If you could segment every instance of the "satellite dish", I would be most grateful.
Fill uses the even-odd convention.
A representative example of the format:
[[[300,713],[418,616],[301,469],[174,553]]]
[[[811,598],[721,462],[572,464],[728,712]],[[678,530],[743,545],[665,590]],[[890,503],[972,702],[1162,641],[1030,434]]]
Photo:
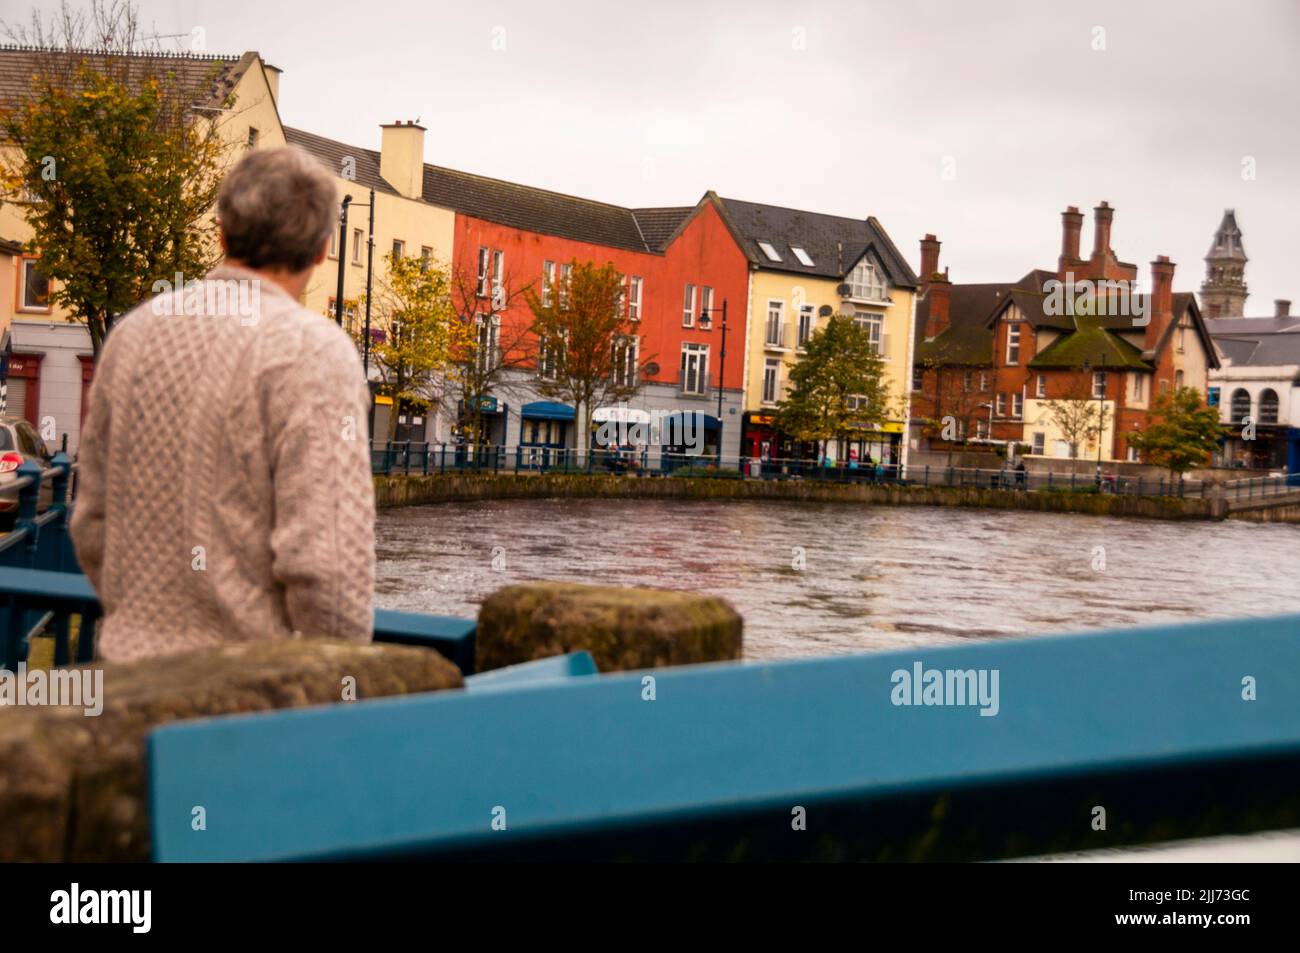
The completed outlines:
[[[849,297],[851,289],[848,283],[842,283],[837,286],[836,292],[842,297]]]
[[[660,366],[655,362],[651,362],[644,366],[644,371],[647,376],[654,377],[660,373]]]
[[[827,317],[833,314],[833,308],[829,305],[822,305],[819,309],[819,316],[823,317]]]

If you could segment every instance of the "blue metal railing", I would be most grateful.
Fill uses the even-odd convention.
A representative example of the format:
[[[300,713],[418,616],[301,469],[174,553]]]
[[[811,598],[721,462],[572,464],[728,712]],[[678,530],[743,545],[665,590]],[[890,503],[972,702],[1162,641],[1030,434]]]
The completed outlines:
[[[0,487],[0,492],[18,493],[14,530],[0,537],[0,667],[12,671],[27,658],[32,638],[45,631],[54,637],[54,665],[92,661],[96,624],[103,610],[87,577],[81,573],[69,529],[76,465],[62,452],[54,457],[48,470],[30,461],[19,466],[15,480]],[[428,647],[440,652],[468,675],[474,672],[475,620],[379,609],[375,610],[374,641]],[[44,512],[38,512],[42,483],[50,480],[50,504]],[[74,660],[71,645],[74,619],[78,634]]]

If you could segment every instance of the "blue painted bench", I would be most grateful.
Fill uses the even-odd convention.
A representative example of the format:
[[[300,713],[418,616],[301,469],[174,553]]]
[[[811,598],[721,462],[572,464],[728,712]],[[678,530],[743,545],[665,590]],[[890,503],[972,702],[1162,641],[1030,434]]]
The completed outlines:
[[[718,664],[533,682],[512,690],[443,692],[325,707],[177,723],[154,730],[149,739],[153,850],[163,862],[395,857],[802,857],[888,859],[974,859],[1035,853],[1300,823],[1300,615],[1017,640],[824,659]],[[958,702],[969,680],[946,673],[986,672],[987,704],[923,704],[928,697]],[[1257,679],[1255,701],[1243,700],[1243,678]],[[197,806],[206,811],[206,830],[190,828]],[[1110,812],[1104,830],[1096,829],[1097,807]]]
[[[46,612],[54,612],[55,636],[55,665],[68,663],[68,613],[83,615],[76,661],[83,662],[93,659],[95,622],[101,616],[101,607],[88,578],[82,573],[3,567],[0,572],[0,644],[0,665],[12,671],[26,655],[26,641],[32,622]],[[374,640],[380,642],[411,645],[434,649],[456,664],[465,675],[474,671],[476,621],[471,620],[390,610],[376,609],[374,615]]]

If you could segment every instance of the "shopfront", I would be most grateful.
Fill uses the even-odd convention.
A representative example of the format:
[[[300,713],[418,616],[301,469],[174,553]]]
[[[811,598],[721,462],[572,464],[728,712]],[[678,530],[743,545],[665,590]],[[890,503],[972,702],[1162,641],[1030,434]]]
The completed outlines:
[[[568,445],[568,437],[576,416],[575,409],[562,403],[547,401],[536,401],[522,406],[520,410],[521,430],[518,453],[520,467],[541,469],[556,465],[563,460],[562,452]]]

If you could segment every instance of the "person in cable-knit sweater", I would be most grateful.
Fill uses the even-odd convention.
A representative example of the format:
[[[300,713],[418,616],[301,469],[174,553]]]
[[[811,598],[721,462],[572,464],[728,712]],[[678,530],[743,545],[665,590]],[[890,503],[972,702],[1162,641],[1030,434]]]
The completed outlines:
[[[368,392],[357,347],[333,321],[298,304],[313,269],[324,260],[339,208],[335,187],[325,168],[300,149],[253,150],[232,169],[219,191],[218,216],[225,262],[203,278],[157,296],[118,320],[107,337],[96,370],[79,454],[80,476],[71,529],[78,557],[105,610],[96,639],[98,656],[110,660],[136,659],[230,642],[283,638],[296,634],[370,641],[374,576],[374,499],[369,457]]]

